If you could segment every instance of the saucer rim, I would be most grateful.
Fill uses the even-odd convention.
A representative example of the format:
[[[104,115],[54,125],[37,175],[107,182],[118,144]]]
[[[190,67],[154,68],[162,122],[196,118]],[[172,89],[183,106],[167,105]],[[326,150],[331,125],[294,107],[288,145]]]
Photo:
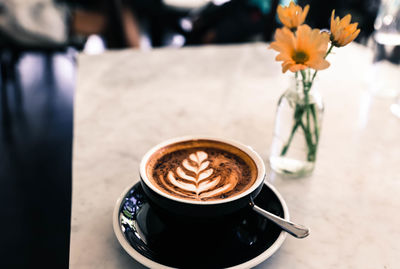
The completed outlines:
[[[129,244],[120,228],[119,218],[119,214],[122,202],[124,198],[127,194],[136,184],[140,184],[140,179],[139,181],[127,187],[118,198],[115,204],[113,212],[113,229],[118,241],[125,251],[135,260],[141,264],[145,266],[150,268],[169,269],[177,269],[177,268],[168,266],[154,261],[146,257],[136,250]],[[287,233],[282,230],[278,237],[272,245],[263,252],[257,256],[243,263],[227,268],[229,269],[252,268],[266,260],[274,254],[281,246],[286,239]],[[284,214],[284,219],[290,221],[289,211],[287,205],[285,201],[281,195],[271,183],[264,181],[264,185],[274,192],[282,206]]]

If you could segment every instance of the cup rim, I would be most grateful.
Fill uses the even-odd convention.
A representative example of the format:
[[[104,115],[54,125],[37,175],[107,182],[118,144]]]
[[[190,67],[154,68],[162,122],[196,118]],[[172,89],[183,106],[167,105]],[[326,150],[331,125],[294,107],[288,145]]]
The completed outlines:
[[[141,180],[153,191],[165,198],[178,202],[186,204],[199,205],[215,205],[222,204],[234,201],[242,198],[248,195],[257,189],[264,181],[266,173],[265,168],[264,162],[257,152],[255,152],[252,148],[232,139],[222,138],[211,136],[183,136],[166,140],[158,144],[150,149],[143,157],[140,164],[139,172]],[[166,146],[177,143],[182,142],[191,141],[193,140],[207,140],[219,142],[228,144],[237,148],[244,152],[253,160],[256,165],[257,169],[257,177],[253,185],[249,188],[243,192],[239,194],[225,199],[210,201],[198,201],[185,199],[173,196],[166,193],[162,191],[156,187],[152,184],[147,176],[146,171],[146,165],[150,157],[158,150]]]

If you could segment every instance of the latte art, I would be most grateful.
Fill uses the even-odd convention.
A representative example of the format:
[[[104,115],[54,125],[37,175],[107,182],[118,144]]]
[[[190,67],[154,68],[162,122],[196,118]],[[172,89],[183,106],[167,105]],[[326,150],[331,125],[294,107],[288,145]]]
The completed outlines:
[[[200,201],[216,200],[234,196],[248,189],[255,181],[257,177],[257,171],[254,161],[244,152],[228,144],[220,142],[204,140],[182,142],[160,149],[153,154],[147,164],[146,171],[148,177],[152,185],[163,192],[174,197]]]
[[[171,171],[168,172],[167,180],[171,184],[175,186],[175,188],[169,188],[170,191],[186,195],[190,192],[194,198],[198,199],[207,198],[222,194],[233,189],[237,185],[238,177],[234,172],[228,176],[227,183],[220,187],[217,187],[221,181],[221,176],[214,176],[214,168],[209,168],[210,162],[207,160],[208,154],[202,151],[197,151],[197,152],[190,154],[188,159],[184,159],[182,163],[182,168],[180,165],[176,170],[176,175]],[[166,187],[170,186],[164,180],[162,174],[159,179],[164,182]],[[193,176],[187,174],[184,170],[194,173]]]

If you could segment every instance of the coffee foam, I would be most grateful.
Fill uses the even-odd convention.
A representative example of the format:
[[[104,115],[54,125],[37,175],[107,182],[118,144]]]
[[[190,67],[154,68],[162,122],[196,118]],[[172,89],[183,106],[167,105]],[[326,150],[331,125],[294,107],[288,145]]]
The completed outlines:
[[[146,167],[146,173],[152,184],[162,191],[176,197],[192,200],[204,201],[221,199],[238,195],[253,185],[257,177],[257,169],[253,160],[243,151],[231,145],[220,142],[208,140],[195,140],[182,142],[167,146],[157,151],[150,157]]]

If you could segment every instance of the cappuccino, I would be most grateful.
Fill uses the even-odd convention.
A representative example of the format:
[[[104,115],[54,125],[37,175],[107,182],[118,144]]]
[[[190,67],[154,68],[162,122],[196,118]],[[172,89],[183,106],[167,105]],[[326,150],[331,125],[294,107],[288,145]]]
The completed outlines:
[[[146,168],[146,174],[152,185],[168,195],[189,200],[208,201],[223,199],[237,195],[249,189],[255,182],[257,178],[257,168],[255,163],[250,156],[241,150],[229,144],[211,140],[192,140],[172,144],[158,150],[152,154],[147,163]]]

